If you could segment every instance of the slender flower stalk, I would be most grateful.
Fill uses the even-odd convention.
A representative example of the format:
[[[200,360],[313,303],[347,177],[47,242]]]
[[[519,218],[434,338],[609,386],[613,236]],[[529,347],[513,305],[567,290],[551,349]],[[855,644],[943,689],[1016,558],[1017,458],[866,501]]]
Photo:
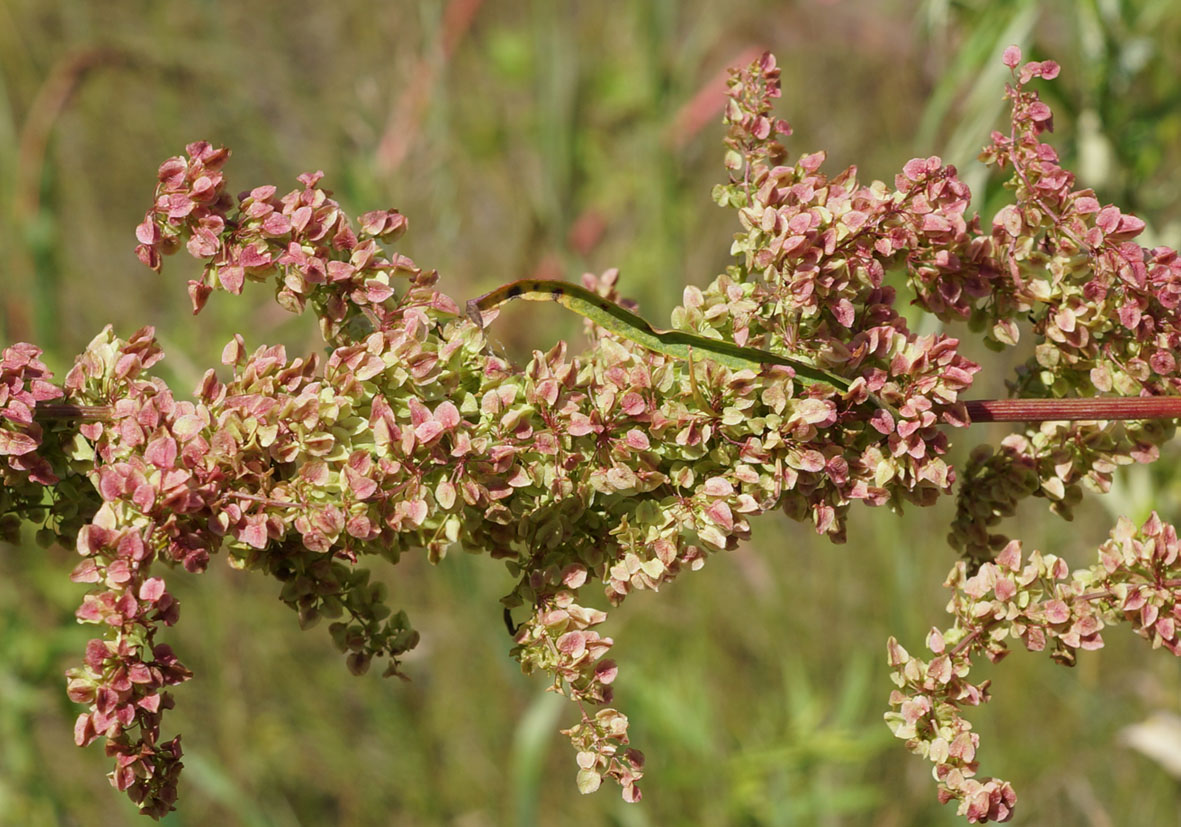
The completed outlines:
[[[1181,419],[1181,397],[1105,397],[1101,398],[1027,399],[968,400],[964,403],[971,423],[998,422],[1051,422],[1104,420],[1109,421],[1147,420],[1161,419],[1170,420]]]
[[[87,422],[95,422],[109,420],[114,412],[111,406],[87,406],[63,404],[42,404],[36,410],[36,419],[43,422],[53,421],[72,420]]]

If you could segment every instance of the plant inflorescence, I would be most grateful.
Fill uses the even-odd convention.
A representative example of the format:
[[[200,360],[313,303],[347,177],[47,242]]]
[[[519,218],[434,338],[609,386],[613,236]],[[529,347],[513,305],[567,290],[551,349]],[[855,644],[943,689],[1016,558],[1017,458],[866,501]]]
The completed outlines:
[[[1009,173],[1012,199],[985,228],[965,214],[971,195],[954,168],[934,157],[909,161],[893,183],[860,183],[853,168],[827,176],[822,152],[790,161],[781,140],[791,129],[771,114],[780,74],[770,54],[733,73],[725,118],[728,179],[713,197],[739,217],[732,265],[707,288],[686,287],[672,329],[801,360],[848,382],[802,382],[785,363],[734,370],[708,358],[678,359],[592,325],[587,349],[573,357],[563,342],[517,366],[496,351],[481,325],[436,288],[437,275],[391,249],[408,224],[397,211],[378,210],[351,220],[312,173],[286,196],[265,185],[231,198],[222,173],[230,152],[199,142],[160,166],[155,200],[136,232],[139,258],[154,271],[182,247],[205,266],[187,288],[196,314],[217,290],[238,295],[248,281],[271,283],[280,306],[317,317],[328,354],[289,359],[282,347],[250,347],[239,334],[222,351],[223,375],[210,368],[189,401],[150,373],[163,354],[150,327],[121,340],[108,326],[57,385],[30,344],[8,346],[0,360],[0,530],[10,543],[32,522],[41,541],[73,544],[82,558],[70,577],[88,588],[76,616],[100,630],[68,677],[69,698],[85,706],[74,731],[79,746],[101,740],[114,763],[111,782],[155,818],[174,808],[182,756],[179,736],[162,741],[161,716],[173,703],[169,688],[192,677],[159,633],[180,615],[162,574],[178,567],[199,574],[219,552],[235,567],[271,574],[304,628],[325,621],[351,672],[364,673],[376,659],[393,676],[419,636],[365,567],[421,548],[435,562],[453,548],[490,554],[517,579],[503,606],[523,618],[513,630],[512,656],[574,702],[578,789],[589,793],[610,777],[629,801],[639,800],[644,756],[629,745],[627,717],[612,706],[616,669],[604,611],[587,605],[589,592],[603,590],[610,605],[663,585],[747,537],[752,516],[779,509],[841,543],[850,504],[928,506],[953,489],[958,474],[946,460],[950,433],[973,420],[964,396],[979,369],[947,334],[917,335],[898,312],[893,273],[918,307],[944,321],[963,320],[997,350],[1031,335],[1037,347],[1012,386],[1016,396],[1038,399],[1177,396],[1181,260],[1175,250],[1137,245],[1144,223],[1078,187],[1043,138],[1052,114],[1028,84],[1058,74],[1053,62],[1025,62],[1009,49],[1011,130],[994,134],[981,159]],[[1016,799],[1008,782],[976,776],[977,737],[960,712],[988,699],[988,685],[967,680],[973,656],[1001,659],[1009,637],[1070,664],[1079,650],[1100,647],[1102,628],[1126,620],[1155,646],[1181,655],[1181,567],[1175,530],[1155,516],[1139,529],[1122,519],[1092,567],[1077,571],[994,531],[1022,498],[1039,495],[1066,518],[1086,488],[1105,491],[1118,465],[1154,460],[1174,429],[1168,420],[1081,420],[1074,416],[1025,426],[994,448],[979,448],[959,472],[958,505],[949,540],[964,554],[950,574],[952,627],[928,635],[929,660],[913,657],[894,639],[887,646],[896,685],[886,722],[907,747],[933,763],[940,796],[973,822],[1008,819]],[[618,300],[616,271],[583,282],[609,302]]]

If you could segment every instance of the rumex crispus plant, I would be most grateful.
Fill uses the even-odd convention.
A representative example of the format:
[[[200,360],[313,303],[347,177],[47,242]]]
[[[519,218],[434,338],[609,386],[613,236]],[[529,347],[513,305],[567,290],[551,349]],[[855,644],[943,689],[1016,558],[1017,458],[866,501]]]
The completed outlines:
[[[1003,658],[1010,636],[1065,663],[1102,644],[1101,629],[1125,619],[1155,646],[1179,654],[1181,567],[1175,530],[1155,515],[1140,529],[1121,519],[1092,568],[1077,570],[993,531],[1023,497],[1042,496],[1065,518],[1087,488],[1104,492],[1119,464],[1152,461],[1171,432],[1181,386],[1176,365],[1181,259],[1174,250],[1135,244],[1144,223],[1078,188],[1043,137],[1053,119],[1029,84],[1058,74],[1052,62],[1025,62],[1009,49],[1011,131],[994,133],[982,160],[1009,172],[1013,199],[985,229],[965,215],[971,195],[953,168],[934,157],[909,161],[892,184],[858,182],[854,168],[828,177],[821,152],[790,161],[782,142],[791,129],[771,114],[780,76],[770,54],[733,74],[726,113],[728,181],[715,189],[714,200],[738,214],[733,264],[706,289],[687,287],[671,326],[692,336],[789,356],[850,380],[847,388],[799,380],[789,365],[732,370],[708,358],[678,359],[591,325],[588,348],[574,358],[563,342],[517,366],[498,354],[483,325],[495,321],[495,308],[474,321],[436,287],[437,275],[389,248],[407,228],[400,213],[379,209],[352,221],[310,173],[286,196],[265,185],[231,198],[222,173],[230,152],[197,142],[159,168],[156,198],[136,232],[139,258],[155,271],[182,246],[205,267],[187,287],[196,313],[219,291],[239,294],[248,281],[272,283],[283,308],[317,316],[328,355],[289,359],[282,347],[250,347],[239,334],[223,350],[224,375],[209,369],[189,402],[150,372],[163,355],[149,327],[120,340],[109,327],[94,339],[58,386],[30,344],[13,344],[0,359],[0,528],[11,543],[25,522],[37,525],[39,541],[72,543],[82,557],[70,577],[88,588],[76,617],[101,629],[67,679],[70,698],[86,707],[74,730],[79,746],[102,740],[115,765],[110,780],[153,818],[173,809],[182,762],[180,737],[162,741],[161,720],[175,686],[192,676],[158,633],[180,617],[161,572],[179,567],[199,574],[220,551],[234,567],[269,573],[304,628],[323,622],[355,674],[379,659],[393,676],[418,635],[364,566],[422,548],[435,561],[455,547],[500,558],[518,582],[503,599],[518,661],[576,703],[578,720],[569,728],[583,793],[612,778],[628,801],[639,801],[644,756],[628,744],[628,718],[611,705],[617,668],[587,592],[602,588],[613,607],[638,590],[655,590],[748,536],[750,517],[777,508],[840,543],[851,503],[928,506],[955,487],[956,471],[946,461],[950,430],[993,418],[1026,422],[996,449],[978,448],[961,473],[950,540],[964,555],[950,575],[952,627],[928,635],[929,660],[913,657],[894,639],[887,646],[896,685],[886,723],[909,748],[932,762],[940,794],[972,822],[1008,819],[1016,799],[1007,781],[977,777],[977,736],[960,712],[988,699],[989,686],[968,681],[972,657]],[[1011,387],[1020,400],[965,401],[978,366],[961,355],[954,337],[914,334],[898,311],[890,278],[907,285],[916,306],[946,322],[961,320],[998,350],[1028,335],[1038,344]],[[583,285],[615,302],[618,273],[611,271]]]

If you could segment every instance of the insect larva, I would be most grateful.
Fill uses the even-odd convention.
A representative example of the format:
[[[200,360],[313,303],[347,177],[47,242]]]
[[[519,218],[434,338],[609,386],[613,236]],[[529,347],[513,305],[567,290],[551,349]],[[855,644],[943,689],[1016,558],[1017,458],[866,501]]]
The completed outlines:
[[[802,360],[678,330],[665,330],[654,328],[643,318],[577,284],[552,280],[524,279],[505,284],[467,303],[467,314],[477,326],[483,327],[483,313],[515,298],[533,301],[553,301],[648,350],[684,361],[707,358],[733,370],[749,369],[757,372],[769,364],[791,367],[801,384],[825,383],[843,393],[850,389],[850,380],[823,370]],[[871,402],[888,411],[889,407],[871,395]]]

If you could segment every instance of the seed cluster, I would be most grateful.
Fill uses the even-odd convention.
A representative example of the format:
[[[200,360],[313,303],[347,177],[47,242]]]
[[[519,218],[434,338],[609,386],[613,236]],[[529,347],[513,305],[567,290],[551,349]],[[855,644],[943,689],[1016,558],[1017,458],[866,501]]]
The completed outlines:
[[[1080,190],[1039,135],[1051,126],[1049,110],[1025,84],[1058,73],[1053,63],[1025,63],[1011,50],[1013,131],[995,136],[983,159],[1013,172],[1014,199],[984,232],[964,215],[971,195],[953,168],[934,157],[909,161],[892,185],[859,183],[854,168],[828,177],[821,152],[790,162],[780,141],[791,129],[771,114],[780,74],[770,54],[732,75],[726,119],[728,180],[713,195],[739,217],[733,264],[706,289],[687,287],[671,325],[680,330],[794,356],[852,380],[848,391],[795,381],[791,367],[733,370],[708,360],[676,360],[599,329],[577,358],[562,343],[518,366],[499,356],[483,330],[437,289],[437,275],[389,248],[408,226],[397,210],[377,210],[352,221],[312,173],[286,196],[270,185],[229,197],[222,171],[230,152],[197,142],[159,168],[155,202],[136,231],[139,258],[155,271],[181,247],[206,265],[187,290],[198,313],[216,290],[238,295],[247,281],[272,283],[283,308],[316,314],[328,356],[289,359],[282,347],[254,347],[238,334],[224,347],[222,376],[210,369],[188,402],[150,372],[163,355],[149,327],[123,341],[108,327],[93,340],[58,387],[28,344],[13,345],[0,359],[0,531],[11,540],[23,520],[39,524],[41,540],[74,543],[82,559],[71,578],[89,587],[76,617],[101,629],[67,679],[70,698],[88,707],[75,726],[78,745],[102,739],[115,764],[111,782],[155,818],[173,809],[182,754],[179,736],[163,742],[160,727],[172,687],[192,676],[157,633],[180,618],[162,573],[177,567],[199,574],[219,552],[234,566],[270,574],[303,628],[322,622],[356,674],[380,659],[391,676],[419,636],[366,566],[421,549],[435,562],[455,547],[500,559],[517,581],[503,606],[526,618],[514,630],[512,654],[526,672],[542,672],[578,707],[578,722],[565,731],[576,748],[579,790],[589,793],[610,777],[628,801],[639,801],[644,756],[629,745],[627,717],[612,706],[616,669],[604,611],[585,605],[596,589],[615,607],[635,591],[656,590],[749,536],[751,517],[777,508],[841,543],[850,505],[928,505],[954,488],[947,429],[969,424],[962,397],[980,368],[960,355],[956,338],[910,331],[886,275],[901,273],[921,308],[945,320],[965,319],[997,347],[1017,342],[1021,317],[1040,344],[1015,386],[1024,395],[1176,394],[1181,261],[1171,249],[1144,250],[1132,241],[1144,224]],[[934,761],[941,794],[972,821],[1008,818],[1016,800],[1007,782],[974,779],[977,739],[958,709],[987,700],[987,687],[966,681],[972,654],[1001,658],[1008,635],[1064,661],[1101,644],[1098,630],[1121,620],[1176,654],[1180,579],[1175,532],[1155,517],[1138,532],[1121,522],[1094,568],[1070,575],[1063,563],[988,531],[1026,495],[1045,496],[1067,517],[1084,483],[1103,490],[1117,464],[1153,459],[1172,426],[1144,423],[1045,423],[974,454],[962,474],[952,542],[966,553],[948,580],[955,625],[928,638],[932,661],[914,659],[893,639],[888,647],[897,685],[887,722],[910,749]],[[106,414],[81,424],[39,424],[36,407],[57,399]],[[619,300],[617,271],[583,281],[607,301]]]

